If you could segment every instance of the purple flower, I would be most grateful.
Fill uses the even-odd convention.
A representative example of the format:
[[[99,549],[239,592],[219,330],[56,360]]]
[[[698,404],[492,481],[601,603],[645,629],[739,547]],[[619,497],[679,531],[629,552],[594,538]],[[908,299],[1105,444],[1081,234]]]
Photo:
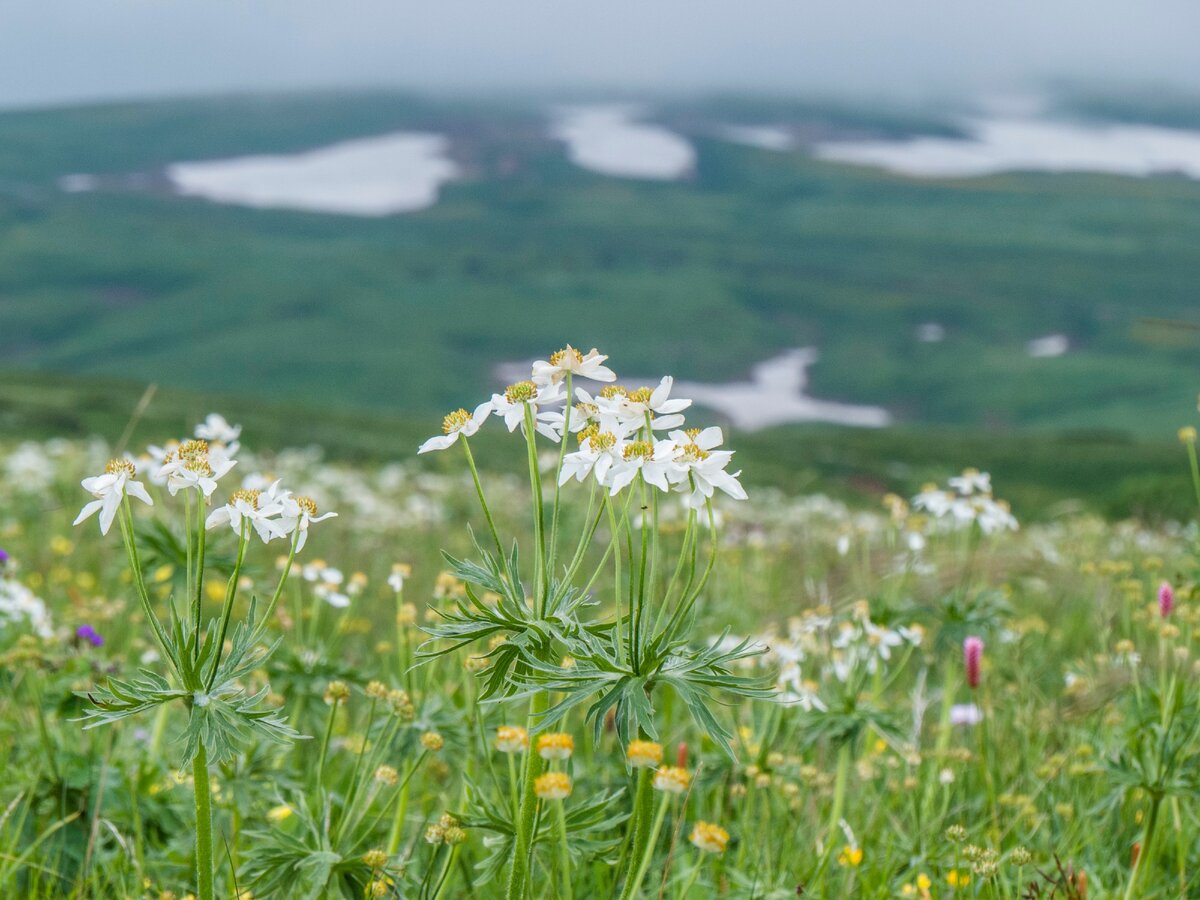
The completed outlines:
[[[964,667],[968,686],[972,689],[978,688],[981,677],[981,662],[984,645],[981,639],[974,636],[969,636],[964,641],[963,647],[964,659]]]
[[[1160,587],[1158,593],[1159,613],[1164,620],[1169,617],[1173,611],[1175,606],[1175,594],[1171,585],[1167,582],[1163,582]]]
[[[85,624],[78,627],[76,631],[76,637],[81,640],[86,641],[94,647],[99,647],[104,645],[104,638],[90,626]]]
[[[2,548],[0,548],[0,566],[2,566],[8,562],[10,558],[9,554]]]

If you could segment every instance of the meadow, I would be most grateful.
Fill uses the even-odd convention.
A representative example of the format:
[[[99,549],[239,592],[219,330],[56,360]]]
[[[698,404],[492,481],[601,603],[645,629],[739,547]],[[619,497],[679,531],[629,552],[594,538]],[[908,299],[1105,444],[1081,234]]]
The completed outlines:
[[[302,417],[267,444],[250,421],[198,416],[166,441],[161,430],[182,416],[187,397],[169,394],[98,438],[44,436],[53,416],[0,445],[0,738],[6,776],[0,788],[0,895],[27,897],[880,897],[1175,897],[1195,892],[1199,736],[1195,683],[1197,435],[1186,421],[1173,451],[1186,513],[1157,520],[1104,518],[1084,505],[1042,505],[1028,519],[1001,477],[943,455],[935,483],[858,502],[756,483],[740,437],[680,421],[693,413],[664,380],[640,390],[613,389],[604,358],[563,348],[500,393],[468,402],[416,435],[397,429],[392,463],[314,449]]]

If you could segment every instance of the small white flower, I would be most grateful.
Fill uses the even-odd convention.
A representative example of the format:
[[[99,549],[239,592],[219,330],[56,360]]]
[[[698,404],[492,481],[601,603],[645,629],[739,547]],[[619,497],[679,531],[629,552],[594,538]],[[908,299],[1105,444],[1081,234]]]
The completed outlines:
[[[432,437],[423,443],[418,450],[419,455],[430,451],[447,449],[455,443],[460,435],[470,437],[476,433],[492,412],[492,402],[481,403],[472,414],[465,409],[456,410],[443,418],[443,434]]]
[[[608,474],[610,494],[615,495],[631,483],[640,472],[645,482],[665,492],[670,490],[672,484],[679,482],[680,470],[674,460],[675,452],[675,442],[638,440],[626,443],[623,448],[621,460],[613,465]]]
[[[569,345],[565,348],[551,355],[549,361],[538,360],[533,363],[531,380],[538,386],[556,384],[565,379],[568,372],[574,376],[583,377],[598,381],[609,382],[616,380],[616,374],[602,364],[609,357],[601,354],[594,348],[585,354]]]
[[[673,382],[672,376],[664,376],[656,388],[643,387],[632,391],[619,390],[606,397],[604,393],[594,401],[602,412],[609,412],[624,420],[632,420],[643,425],[648,415],[651,419],[651,427],[655,430],[666,430],[679,427],[684,421],[681,412],[691,406],[692,401],[688,399],[670,399]]]
[[[974,704],[954,704],[950,710],[950,724],[958,726],[974,726],[979,724],[983,719],[983,714],[979,707]]]
[[[153,501],[146,490],[144,485],[133,480],[137,470],[131,461],[124,459],[114,459],[109,462],[103,474],[83,479],[81,486],[95,498],[84,506],[73,524],[77,525],[99,512],[101,533],[107,534],[126,495],[137,498],[147,505],[153,505]]]
[[[226,523],[237,533],[241,534],[244,522],[250,523],[264,544],[277,537],[282,537],[282,531],[277,520],[272,518],[282,513],[288,492],[280,492],[277,481],[265,491],[254,489],[239,489],[232,494],[226,504],[214,510],[206,520],[206,528],[211,529]]]
[[[713,426],[702,430],[674,431],[669,434],[677,449],[674,459],[677,468],[676,477],[681,490],[687,493],[683,503],[690,508],[702,509],[717,489],[736,499],[747,500],[747,494],[737,478],[740,472],[731,474],[724,470],[732,460],[733,452],[717,450],[723,441],[723,434],[720,428]]]
[[[206,498],[210,498],[217,488],[218,481],[236,465],[236,461],[230,458],[224,448],[210,447],[205,440],[197,439],[185,442],[173,453],[168,455],[157,473],[159,477],[165,478],[167,489],[173,497],[181,490],[195,488]]]
[[[410,567],[406,564],[397,563],[392,566],[391,572],[388,577],[387,582],[392,589],[398,594],[402,592],[405,581],[410,572]]]
[[[990,494],[992,489],[989,473],[981,472],[976,469],[970,468],[963,471],[961,475],[948,479],[948,485],[965,497],[975,493]]]
[[[237,445],[242,429],[241,425],[233,426],[224,417],[216,413],[209,413],[204,422],[196,426],[194,436],[200,439],[225,445],[230,455],[236,453]]]
[[[502,394],[494,394],[490,404],[493,414],[503,419],[508,430],[512,432],[524,423],[526,408],[531,409],[536,431],[557,442],[560,438],[564,416],[559,410],[542,411],[542,407],[561,403],[566,396],[561,384],[549,384],[540,386],[529,380],[509,385]]]
[[[328,512],[318,516],[316,502],[307,496],[293,497],[289,495],[282,502],[283,507],[275,529],[283,536],[289,537],[298,532],[296,551],[300,551],[306,543],[309,525],[338,515],[334,512]]]

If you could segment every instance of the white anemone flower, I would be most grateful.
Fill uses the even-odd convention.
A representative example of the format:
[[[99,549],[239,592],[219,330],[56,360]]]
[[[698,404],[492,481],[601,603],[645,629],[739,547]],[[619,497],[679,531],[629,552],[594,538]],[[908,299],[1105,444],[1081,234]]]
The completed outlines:
[[[418,455],[431,451],[447,449],[455,443],[460,435],[470,437],[476,433],[492,412],[492,403],[488,401],[476,407],[473,413],[461,408],[445,416],[443,422],[443,434],[432,437],[424,442],[418,449]]]
[[[623,419],[636,421],[643,425],[647,417],[651,418],[651,427],[655,430],[665,430],[678,427],[683,424],[684,418],[680,413],[692,405],[691,399],[671,399],[670,395],[673,385],[673,378],[665,375],[656,388],[643,387],[630,391],[622,389],[602,391],[597,403],[603,411],[610,412]]]
[[[569,372],[573,377],[583,377],[598,381],[609,382],[616,380],[616,373],[601,364],[609,358],[599,353],[594,347],[586,354],[568,345],[551,355],[549,361],[539,360],[533,363],[531,381],[540,386],[556,384],[564,380]]]
[[[493,413],[504,420],[506,426],[511,433],[525,422],[525,408],[530,408],[534,418],[536,431],[557,442],[560,438],[563,421],[563,412],[555,410],[542,412],[541,407],[558,404],[564,400],[565,394],[561,384],[551,384],[540,386],[531,381],[522,381],[508,386],[502,394],[494,394],[490,404]]]
[[[289,495],[282,502],[283,508],[276,525],[276,529],[283,536],[289,537],[298,532],[296,551],[300,551],[306,543],[309,525],[338,515],[334,512],[329,512],[319,515],[315,501],[307,496],[293,497]]]
[[[718,489],[735,499],[746,500],[748,495],[737,479],[741,472],[731,473],[724,471],[732,460],[733,452],[717,450],[723,441],[722,430],[714,425],[702,430],[678,431],[671,432],[670,437],[676,449],[674,461],[678,469],[680,489],[685,492],[684,504],[690,508],[701,510]]]
[[[604,486],[608,474],[613,465],[622,460],[623,442],[613,431],[603,430],[598,426],[595,431],[587,433],[580,442],[579,450],[564,456],[558,484],[564,484],[573,478],[582,483],[590,475],[594,475],[598,483]]]
[[[277,521],[273,518],[283,512],[286,492],[280,494],[277,480],[267,491],[243,488],[233,492],[226,504],[214,510],[206,520],[206,528],[212,529],[226,523],[240,536],[245,522],[252,526],[264,544],[282,535]]]
[[[964,470],[960,476],[949,478],[947,484],[965,497],[975,493],[990,494],[992,490],[990,477],[990,473],[982,472],[976,469],[970,468]]]
[[[645,482],[654,486],[665,492],[680,479],[680,470],[674,460],[676,449],[674,442],[637,440],[625,443],[622,449],[622,458],[610,469],[608,486],[611,495],[615,495],[634,480],[640,471]]]
[[[77,525],[99,512],[101,534],[107,534],[125,496],[132,496],[151,506],[153,502],[144,485],[134,480],[136,473],[135,465],[127,459],[113,459],[107,465],[104,474],[83,479],[81,486],[95,498],[84,506],[73,524]]]
[[[220,448],[210,448],[206,440],[196,439],[185,442],[172,454],[167,457],[158,472],[159,477],[165,477],[168,490],[173,497],[181,490],[195,488],[206,498],[210,498],[217,488],[218,481],[236,465],[236,461],[232,459]]]
[[[217,413],[210,413],[203,423],[197,425],[194,432],[196,438],[224,445],[227,449],[227,454],[231,456],[237,452],[239,439],[242,429],[240,425],[231,425],[224,417]]]

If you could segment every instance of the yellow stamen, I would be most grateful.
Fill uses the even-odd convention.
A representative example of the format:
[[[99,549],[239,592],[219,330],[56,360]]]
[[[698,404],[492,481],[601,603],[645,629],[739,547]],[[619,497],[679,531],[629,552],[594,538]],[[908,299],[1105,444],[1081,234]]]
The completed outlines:
[[[505,391],[505,398],[510,403],[526,402],[535,398],[537,394],[537,386],[531,381],[526,380],[508,386]]]
[[[646,441],[633,441],[624,448],[623,454],[623,458],[627,461],[639,458],[647,460],[652,458],[654,450],[652,445]]]
[[[562,366],[564,362],[570,359],[577,365],[582,363],[583,357],[579,350],[567,345],[566,347],[552,354],[549,361],[554,366]]]
[[[130,478],[136,476],[136,469],[133,463],[125,459],[112,459],[107,464],[105,470],[106,474],[119,474],[123,473]]]
[[[315,501],[310,497],[304,496],[296,497],[296,502],[299,507],[311,517],[316,517],[318,510]]]
[[[443,433],[448,435],[459,430],[467,424],[471,419],[471,414],[467,409],[460,408],[446,415],[443,421]]]
[[[229,504],[231,506],[235,505],[240,501],[246,502],[252,509],[257,510],[261,491],[256,489],[240,489],[233,492],[230,497]]]

